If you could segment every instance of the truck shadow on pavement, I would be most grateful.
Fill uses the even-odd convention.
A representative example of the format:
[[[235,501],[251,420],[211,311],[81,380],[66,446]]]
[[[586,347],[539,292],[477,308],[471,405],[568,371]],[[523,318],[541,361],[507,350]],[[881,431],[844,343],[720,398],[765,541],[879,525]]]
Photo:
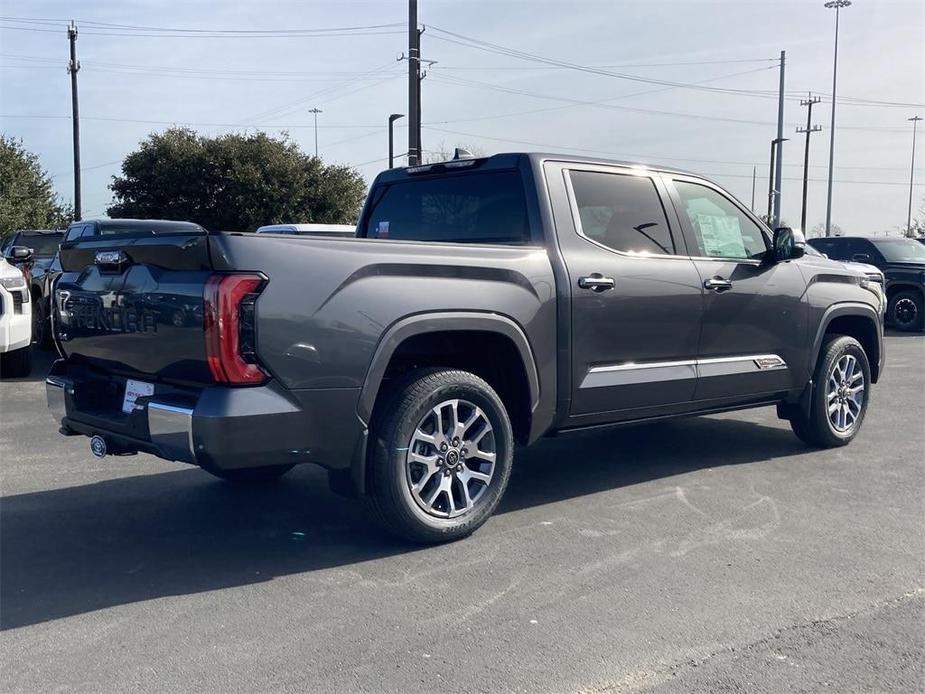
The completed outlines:
[[[281,576],[358,563],[420,549],[395,541],[367,519],[361,503],[337,497],[328,490],[324,471],[305,465],[271,487],[244,489],[225,484],[196,469],[114,479],[93,484],[4,497],[0,506],[0,561],[2,565],[0,629],[6,630],[139,601],[258,583]],[[700,418],[607,432],[590,433],[547,440],[518,453],[511,482],[499,514],[673,476],[702,468],[751,463],[800,454],[807,450],[787,429],[730,419]],[[465,544],[491,536],[491,524]]]
[[[43,349],[34,344],[32,347],[32,369],[28,376],[16,378],[3,378],[4,383],[17,383],[40,382],[44,381],[53,363],[58,357],[57,352],[52,349]]]

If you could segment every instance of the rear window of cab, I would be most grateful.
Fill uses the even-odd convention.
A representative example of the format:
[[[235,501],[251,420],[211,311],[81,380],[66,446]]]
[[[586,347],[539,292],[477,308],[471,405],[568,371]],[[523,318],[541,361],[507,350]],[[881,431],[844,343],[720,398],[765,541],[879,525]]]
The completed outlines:
[[[375,190],[360,235],[367,238],[419,241],[496,244],[525,244],[531,242],[523,183],[519,172],[515,170],[478,172],[409,179],[384,184]]]

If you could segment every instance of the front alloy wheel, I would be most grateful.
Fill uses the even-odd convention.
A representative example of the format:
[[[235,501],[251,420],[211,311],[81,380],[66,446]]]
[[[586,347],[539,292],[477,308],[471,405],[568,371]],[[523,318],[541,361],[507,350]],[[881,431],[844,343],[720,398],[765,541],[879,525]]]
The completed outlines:
[[[825,448],[846,445],[859,433],[869,402],[871,374],[868,358],[861,344],[853,337],[841,335],[830,335],[822,346],[813,377],[812,396],[807,411],[795,410],[790,420],[793,431],[802,440],[811,445]]]
[[[863,409],[866,386],[863,373],[856,357],[850,354],[843,354],[832,367],[827,384],[827,398],[828,414],[831,425],[838,433],[847,433],[855,426]]]

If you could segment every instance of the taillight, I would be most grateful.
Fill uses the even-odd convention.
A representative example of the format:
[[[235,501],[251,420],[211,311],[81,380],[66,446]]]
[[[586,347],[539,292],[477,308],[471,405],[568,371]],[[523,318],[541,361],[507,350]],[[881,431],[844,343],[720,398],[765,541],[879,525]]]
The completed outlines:
[[[256,362],[256,331],[254,306],[259,292],[266,280],[262,276],[254,274],[228,274],[211,276],[204,290],[204,321],[207,361],[213,377],[217,382],[244,385],[260,384],[267,380],[267,375]]]

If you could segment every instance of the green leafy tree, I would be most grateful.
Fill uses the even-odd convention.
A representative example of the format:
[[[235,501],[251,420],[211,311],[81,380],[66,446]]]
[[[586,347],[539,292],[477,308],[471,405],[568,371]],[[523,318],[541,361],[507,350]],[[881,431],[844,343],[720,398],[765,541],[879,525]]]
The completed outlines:
[[[121,176],[115,176],[111,187],[115,199],[107,212],[113,218],[156,218],[194,221],[212,230],[253,230],[262,225],[278,223],[352,223],[357,219],[367,187],[359,173],[349,167],[324,164],[320,159],[303,153],[287,134],[272,136],[265,133],[247,134],[237,133],[208,138],[186,128],[174,128],[150,136],[123,161]]]
[[[71,221],[72,214],[70,208],[61,202],[54,190],[51,178],[41,166],[37,156],[25,149],[21,141],[4,135],[0,135],[0,236],[3,240],[14,231],[21,229],[52,229],[61,228]]]

